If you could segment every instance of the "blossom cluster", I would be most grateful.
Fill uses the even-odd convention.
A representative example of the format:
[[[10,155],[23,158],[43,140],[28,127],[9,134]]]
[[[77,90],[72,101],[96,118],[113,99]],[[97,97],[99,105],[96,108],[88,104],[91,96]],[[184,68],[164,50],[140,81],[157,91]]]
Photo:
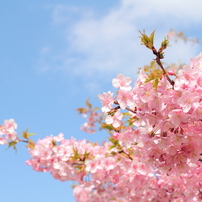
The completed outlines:
[[[126,202],[132,201],[143,202],[152,201],[159,202],[163,201],[168,202],[189,202],[202,200],[202,164],[201,160],[202,146],[202,52],[176,73],[169,72],[170,75],[175,76],[175,80],[171,82],[164,73],[151,76],[148,80],[148,76],[142,69],[137,80],[132,86],[132,79],[121,74],[112,80],[112,85],[117,89],[116,94],[110,91],[97,95],[103,105],[101,109],[105,116],[105,122],[102,126],[110,131],[109,141],[100,145],[84,140],[77,141],[73,138],[66,140],[62,133],[57,136],[50,136],[36,142],[35,144],[29,140],[30,133],[23,136],[27,139],[28,147],[31,159],[26,161],[28,165],[32,166],[34,170],[42,172],[50,172],[54,178],[62,181],[71,180],[79,182],[74,189],[74,194],[77,201],[84,202],[115,202],[113,201]],[[16,137],[16,131],[17,125],[13,119],[6,120],[0,128],[0,144],[5,144],[11,141],[22,141]],[[80,113],[89,114],[87,123],[84,127],[86,131],[93,132],[87,129],[94,128],[95,123],[98,118],[98,113],[95,113],[91,106],[88,102],[89,112],[80,107]]]
[[[3,124],[3,125],[0,126],[0,145],[2,145],[6,144],[10,141],[17,141],[17,135],[16,128],[17,130],[17,125],[13,119],[9,119],[11,120],[5,120]]]
[[[134,153],[140,157],[142,162],[146,163],[152,169],[158,166],[158,171],[169,174],[175,172],[186,173],[192,164],[197,162],[200,158],[201,151],[202,135],[201,129],[202,125],[202,77],[202,54],[191,60],[190,65],[186,65],[178,73],[174,86],[171,85],[164,76],[159,80],[157,89],[154,89],[153,82],[146,82],[147,76],[142,70],[133,88],[130,86],[131,80],[120,73],[112,82],[113,86],[119,89],[115,98],[111,92],[99,95],[103,106],[101,110],[107,114],[106,123],[118,128],[119,132],[115,132],[114,136],[119,142],[121,146],[128,149],[132,149]],[[119,110],[128,110],[130,115],[129,119],[132,123],[134,127],[124,127],[123,114]],[[118,109],[112,115],[111,111],[114,111],[113,103],[118,104],[120,109]]]
[[[133,201],[143,202],[150,201],[161,201],[184,202],[198,201],[202,200],[202,166],[200,157],[201,152],[202,138],[202,53],[191,60],[189,65],[184,66],[177,74],[173,86],[163,74],[158,80],[157,85],[154,85],[156,81],[148,80],[148,75],[142,70],[136,82],[131,87],[132,79],[121,74],[112,80],[112,85],[118,89],[116,96],[111,91],[98,95],[102,103],[102,112],[106,115],[105,124],[112,135],[109,140],[101,145],[90,143],[85,140],[77,141],[75,139],[65,140],[62,133],[55,137],[51,136],[38,141],[34,147],[30,147],[29,150],[32,158],[26,162],[28,165],[32,166],[34,170],[44,172],[48,171],[52,174],[54,178],[63,181],[70,180],[74,180],[80,183],[74,189],[74,194],[76,199],[81,202],[87,202],[120,201],[124,202]]]
[[[77,141],[73,138],[68,140],[64,139],[63,134],[61,133],[57,136],[50,136],[45,138],[41,140],[38,140],[34,147],[35,148],[29,148],[30,155],[32,156],[32,159],[26,161],[27,164],[33,167],[34,170],[41,172],[45,172],[49,171],[53,176],[54,178],[62,181],[71,180],[80,182],[87,175],[87,171],[90,170],[96,169],[91,161],[93,159],[98,159],[105,155],[105,151],[104,146],[100,146],[92,143],[89,143],[85,140]]]
[[[160,201],[166,200],[179,201],[197,201],[199,196],[199,192],[201,185],[202,174],[201,176],[202,167],[200,163],[192,164],[192,168],[186,174],[166,176],[168,175],[159,175],[156,169],[150,172],[146,164],[142,163],[138,157],[115,148],[112,149],[112,142],[105,143],[101,146],[92,143],[88,143],[84,140],[80,141],[76,141],[75,139],[65,140],[62,133],[57,136],[51,136],[38,141],[33,149],[29,149],[32,159],[25,162],[29,165],[32,166],[34,170],[42,172],[50,172],[54,178],[62,181],[71,180],[79,182],[81,184],[75,187],[74,194],[77,200],[83,202],[120,201],[124,202],[129,201],[151,201],[157,199]],[[112,155],[112,153],[116,153],[116,155]]]
[[[87,109],[89,110],[84,114],[85,119],[86,117],[86,122],[81,126],[81,130],[82,130],[88,133],[95,133],[96,131],[95,127],[97,126],[95,124],[98,122],[99,114],[93,110],[89,109],[91,110]]]
[[[96,124],[101,118],[99,114],[99,113],[96,112],[97,109],[100,109],[98,108],[92,108],[92,103],[91,105],[88,98],[86,101],[86,107],[84,108],[79,108],[75,110],[77,111],[81,114],[82,114],[85,119],[86,117],[86,122],[81,126],[81,130],[85,131],[83,132],[91,133],[95,133],[96,131]]]

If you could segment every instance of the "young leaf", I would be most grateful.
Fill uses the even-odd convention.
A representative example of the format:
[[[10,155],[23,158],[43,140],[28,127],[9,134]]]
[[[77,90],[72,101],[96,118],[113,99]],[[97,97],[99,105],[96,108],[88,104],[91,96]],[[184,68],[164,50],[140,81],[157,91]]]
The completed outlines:
[[[115,128],[110,124],[102,123],[102,125],[100,127],[104,129],[113,130]]]
[[[10,147],[14,147],[12,148],[17,151],[16,144],[18,143],[16,141],[12,141],[8,143],[8,148],[6,150],[10,148]]]
[[[73,152],[74,154],[73,159],[77,160],[80,159],[80,156],[77,150],[77,148],[76,150],[73,146]]]
[[[142,36],[138,37],[141,38],[141,43],[142,41],[141,45],[145,45],[147,48],[152,49],[153,48],[154,36],[155,31],[153,31],[149,37],[144,33],[146,32],[142,33],[139,31]]]
[[[151,34],[149,38],[151,43],[152,43],[153,46],[154,39],[155,29]]]
[[[29,140],[27,145],[25,146],[31,149],[34,149],[35,145],[34,141],[33,140]]]
[[[87,99],[86,102],[86,106],[90,108],[92,108],[92,104],[88,101],[91,99]]]
[[[162,40],[161,47],[161,51],[162,51],[168,47],[169,45],[169,40],[165,38],[163,42]]]
[[[83,108],[78,108],[75,110],[79,112],[79,114],[86,113],[87,111],[87,109]]]
[[[26,139],[29,139],[30,136],[35,135],[35,133],[28,133],[28,128],[23,132],[22,133],[22,137]]]
[[[98,107],[96,107],[92,109],[95,110],[93,111],[100,110],[100,108]]]
[[[157,78],[155,78],[153,82],[153,87],[156,91],[157,90],[158,84],[159,83],[159,79]]]

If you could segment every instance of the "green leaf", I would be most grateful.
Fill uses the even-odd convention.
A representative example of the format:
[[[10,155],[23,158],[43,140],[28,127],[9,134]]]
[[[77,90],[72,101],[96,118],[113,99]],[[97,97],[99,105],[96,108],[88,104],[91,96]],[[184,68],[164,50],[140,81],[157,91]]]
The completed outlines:
[[[111,155],[115,156],[117,153],[113,151],[112,153],[111,151]]]
[[[155,78],[153,83],[153,87],[156,91],[158,86],[159,80],[158,78],[157,78]]]
[[[152,81],[153,87],[155,89],[157,89],[158,83],[160,79],[161,79],[163,75],[163,71],[156,66],[157,65],[149,64],[153,66],[150,67],[150,69],[147,74],[147,77],[144,83],[146,83]]]
[[[161,51],[162,51],[168,47],[169,45],[169,41],[166,37],[163,42],[162,40],[161,47]]]
[[[82,165],[77,165],[76,167],[75,165],[76,173],[82,172],[84,170],[84,166]]]
[[[92,108],[92,104],[89,102],[90,98],[86,100],[86,106],[90,108]]]
[[[110,130],[114,130],[114,128],[111,124],[101,123],[103,124],[99,127]]]
[[[57,145],[56,141],[53,140],[52,142],[53,146],[56,146]]]
[[[127,120],[128,124],[129,127],[134,126],[133,123],[139,119],[137,118],[133,118],[135,117],[131,118],[130,118]]]
[[[89,158],[87,157],[91,154],[90,153],[85,151],[84,155],[84,159]]]
[[[109,137],[111,138],[108,138],[110,142],[116,145],[118,145],[119,141],[118,140],[113,138],[114,137]]]
[[[152,43],[153,46],[154,39],[155,29],[151,34],[149,38],[151,43]]]
[[[29,140],[27,145],[25,146],[31,149],[34,149],[35,145],[34,141],[33,140]]]
[[[16,141],[12,141],[8,143],[8,148],[6,150],[10,148],[10,147],[14,147],[12,148],[17,151],[16,144],[18,143]]]
[[[12,142],[9,142],[9,147],[14,146],[18,143],[14,141],[10,141]]]
[[[120,147],[119,142],[119,140],[115,139],[112,137],[108,138],[109,140],[113,145],[112,144],[109,148],[111,151],[111,149],[116,147]]]
[[[80,159],[80,156],[77,150],[73,147],[73,152],[74,154],[73,159],[77,160]]]
[[[110,150],[116,147],[116,145],[112,145],[109,147],[109,151]]]
[[[79,114],[86,113],[87,109],[83,108],[79,108],[75,110],[79,112]]]
[[[125,116],[129,116],[132,115],[128,112],[123,112],[122,114]]]
[[[141,42],[145,45],[150,42],[150,40],[148,36],[146,35],[144,30],[143,29],[143,33],[139,31],[142,36],[140,36],[141,40]]]
[[[26,139],[29,139],[30,136],[35,135],[35,133],[28,133],[28,128],[23,132],[22,133],[22,137]]]
[[[95,110],[93,111],[100,110],[100,108],[98,107],[96,107],[92,109]]]
[[[144,30],[142,34],[140,31],[139,31],[141,35],[139,38],[141,38],[141,43],[142,41],[141,45],[145,45],[147,48],[152,49],[153,47],[154,35],[155,31],[153,31],[149,37],[145,34],[145,32]]]

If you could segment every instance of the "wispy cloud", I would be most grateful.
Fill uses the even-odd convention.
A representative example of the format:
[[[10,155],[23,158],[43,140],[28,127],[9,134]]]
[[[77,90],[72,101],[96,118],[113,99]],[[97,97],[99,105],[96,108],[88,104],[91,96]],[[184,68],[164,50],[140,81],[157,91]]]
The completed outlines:
[[[201,13],[202,0],[180,0],[176,1],[146,0],[123,0],[118,2],[116,8],[112,8],[102,15],[96,14],[96,10],[87,10],[76,7],[69,7],[65,5],[57,5],[53,12],[53,20],[56,25],[63,27],[65,48],[56,54],[52,55],[52,58],[48,58],[54,60],[54,67],[42,54],[40,59],[47,63],[53,68],[58,68],[72,75],[78,75],[90,78],[96,74],[99,77],[105,78],[107,74],[116,74],[120,72],[130,75],[137,72],[137,68],[149,63],[153,57],[152,53],[144,47],[140,46],[140,42],[138,30],[145,29],[147,33],[151,33],[156,28],[156,44],[159,45],[171,27],[178,31],[191,28],[192,24],[201,23],[202,11]],[[193,57],[197,54],[198,46],[185,45],[181,42],[176,44],[173,42],[173,46],[166,51],[166,61],[171,63],[180,60],[183,62],[188,62],[190,57]]]

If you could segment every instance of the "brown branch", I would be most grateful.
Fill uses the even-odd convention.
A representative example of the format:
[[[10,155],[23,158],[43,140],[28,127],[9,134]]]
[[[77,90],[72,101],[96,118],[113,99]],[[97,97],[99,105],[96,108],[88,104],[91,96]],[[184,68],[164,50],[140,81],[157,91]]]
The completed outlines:
[[[131,109],[127,107],[125,109],[133,113],[136,113],[136,109],[134,110]],[[115,104],[119,105],[118,101],[114,101],[114,105]],[[120,106],[119,106],[114,109],[120,109]]]
[[[122,153],[131,160],[133,161],[133,158],[123,150],[122,150],[117,153],[121,154],[122,154]]]
[[[155,47],[152,47],[153,54],[156,55],[156,59],[155,60],[162,70],[167,79],[173,87],[174,89],[174,84],[175,84],[173,80],[171,80],[163,66],[161,62],[161,59],[163,59],[163,52],[161,51],[163,51],[161,47],[158,52],[156,51]]]
[[[174,81],[170,79],[170,78],[164,68],[161,62],[159,57],[157,57],[156,60],[157,63],[161,68],[163,72],[167,79],[174,88]]]
[[[27,140],[23,140],[18,137],[17,136],[17,140],[20,142],[29,143],[29,141]]]

